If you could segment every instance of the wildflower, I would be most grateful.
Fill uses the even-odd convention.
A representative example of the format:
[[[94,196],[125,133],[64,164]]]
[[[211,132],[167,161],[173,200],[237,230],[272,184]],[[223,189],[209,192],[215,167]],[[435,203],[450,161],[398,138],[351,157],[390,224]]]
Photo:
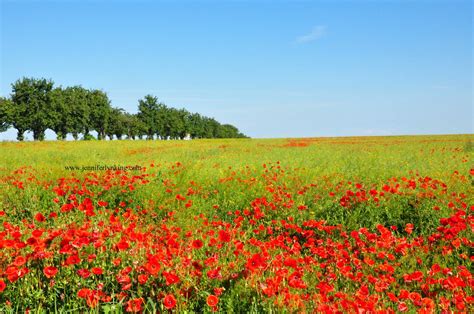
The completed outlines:
[[[39,222],[44,222],[46,219],[44,215],[40,213],[37,213],[35,216],[35,220]]]
[[[48,278],[51,278],[55,276],[58,271],[58,269],[56,267],[52,266],[48,266],[43,269],[43,271],[44,275]]]
[[[207,298],[206,302],[209,307],[214,307],[218,304],[219,300],[217,296],[213,295],[209,295]]]
[[[195,249],[200,249],[203,245],[203,241],[199,239],[195,240],[192,243],[192,247]]]
[[[176,305],[177,302],[174,296],[175,295],[169,294],[163,299],[163,304],[166,309],[173,309]]]
[[[142,309],[143,298],[136,298],[128,301],[127,304],[126,311],[129,312],[134,312],[132,313],[140,312]]]
[[[4,281],[0,279],[0,293],[4,291],[6,287],[6,285]]]

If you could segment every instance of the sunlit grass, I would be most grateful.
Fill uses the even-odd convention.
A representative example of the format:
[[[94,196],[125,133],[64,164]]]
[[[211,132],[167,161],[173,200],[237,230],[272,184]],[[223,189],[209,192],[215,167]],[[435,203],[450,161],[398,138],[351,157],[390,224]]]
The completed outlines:
[[[350,309],[420,310],[439,311],[444,297],[459,298],[445,306],[460,311],[468,310],[472,288],[462,285],[453,289],[429,281],[418,282],[419,270],[426,281],[432,267],[448,267],[451,272],[442,275],[443,280],[466,277],[472,262],[472,215],[474,188],[473,151],[468,147],[474,139],[472,135],[444,136],[315,138],[311,139],[259,139],[168,141],[100,141],[0,143],[0,232],[0,279],[7,284],[0,296],[0,311],[24,311],[27,307],[41,311],[131,311],[135,301],[141,309],[164,311],[176,299],[173,309],[180,311],[260,312],[349,310],[341,300],[351,303]],[[72,171],[65,168],[97,166],[142,166],[138,171]],[[154,274],[142,267],[151,260],[149,254],[159,256],[159,272]],[[100,267],[105,274],[81,277],[79,270]],[[367,294],[381,301],[366,304],[356,297],[368,287]],[[423,306],[410,299],[403,299],[404,290],[426,299]],[[44,275],[44,267],[53,265],[59,270],[52,280]],[[254,268],[250,262],[255,254],[269,258]],[[358,281],[346,274],[343,266],[362,273]],[[82,258],[79,264],[67,265],[67,258],[76,253]],[[268,290],[269,280],[281,280],[276,292]],[[216,307],[209,307],[207,297],[217,295],[219,300]],[[323,283],[331,286],[331,300],[325,300]],[[87,299],[82,289],[92,289],[98,299]],[[389,277],[378,269],[389,266],[395,268]],[[178,276],[178,283],[168,283],[167,272]],[[191,260],[203,266],[202,274],[198,276]],[[17,279],[11,269],[29,269]],[[72,253],[58,253],[67,243],[75,243],[69,249]],[[193,247],[195,238],[203,241],[202,248]],[[127,280],[120,281],[117,276],[130,276],[130,287]],[[145,283],[139,283],[139,275],[149,277]],[[214,277],[207,272],[218,269],[219,276]],[[33,241],[35,229],[43,235]],[[35,257],[34,252],[44,252],[45,257]],[[126,267],[131,267],[130,274],[122,275]],[[18,262],[18,257],[26,257],[24,264]],[[401,299],[394,302],[389,292]],[[19,242],[12,249],[10,240]],[[45,238],[57,233],[53,241]],[[91,253],[97,256],[88,262]],[[288,277],[296,272],[297,279]],[[121,264],[113,264],[120,257]],[[278,259],[286,259],[284,266]],[[298,266],[291,266],[295,259]]]

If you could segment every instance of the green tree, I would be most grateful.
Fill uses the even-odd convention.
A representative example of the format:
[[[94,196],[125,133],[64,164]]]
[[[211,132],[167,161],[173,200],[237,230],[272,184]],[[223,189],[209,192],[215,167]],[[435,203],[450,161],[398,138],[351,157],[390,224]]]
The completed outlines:
[[[204,125],[202,116],[198,113],[192,113],[188,116],[187,123],[187,128],[190,135],[192,139],[198,138],[202,138],[204,133]]]
[[[98,133],[97,138],[100,140],[105,138],[107,126],[108,120],[109,122],[108,116],[111,112],[110,100],[105,92],[98,90],[92,90],[88,92],[89,120],[89,122],[85,129],[84,137],[88,136],[91,130],[94,130]]]
[[[218,134],[218,128],[220,124],[213,118],[205,117],[203,119],[203,138],[217,138]]]
[[[183,139],[186,137],[190,130],[188,119],[189,119],[190,114],[186,109],[182,108],[183,109],[178,110],[177,114],[179,123],[178,126],[176,130],[177,136],[179,139]]]
[[[213,118],[206,117],[196,113],[191,113],[184,109],[177,109],[169,107],[158,101],[157,97],[147,95],[139,101],[138,114],[130,114],[118,108],[112,108],[106,92],[98,90],[87,90],[80,86],[53,88],[53,82],[45,79],[24,78],[12,84],[11,100],[4,98],[0,98],[0,133],[12,126],[18,131],[17,140],[24,140],[24,131],[33,131],[34,140],[43,140],[46,129],[50,128],[56,132],[57,140],[64,140],[69,132],[76,141],[80,134],[84,134],[84,139],[92,139],[91,131],[96,130],[98,139],[103,139],[108,135],[111,139],[115,136],[120,140],[124,134],[130,139],[140,138],[146,135],[148,139],[158,138],[163,139],[184,139],[188,134],[193,138],[222,138],[245,137],[236,127],[228,124],[223,125]]]
[[[74,139],[77,140],[80,133],[85,133],[90,121],[89,91],[81,86],[73,86],[65,89],[63,94],[65,103],[66,107],[67,105],[66,126],[68,132],[72,133]]]
[[[88,91],[80,86],[74,86],[72,87],[68,87],[64,89],[62,87],[56,88],[52,91],[52,107],[55,112],[56,117],[54,120],[55,122],[52,128],[57,135],[57,139],[64,140],[68,133],[72,133],[74,139],[77,140],[80,133],[84,133],[89,123],[89,118]]]
[[[126,131],[127,139],[131,139],[135,140],[136,138],[137,137],[141,139],[146,130],[146,126],[144,124],[138,117],[138,115],[125,112],[124,113],[124,122]]]
[[[68,132],[66,123],[68,114],[68,110],[69,108],[65,100],[63,87],[56,87],[51,92],[52,110],[55,115],[54,122],[51,128],[56,134],[58,140],[64,140],[66,137]]]
[[[56,116],[52,108],[51,93],[54,84],[51,80],[28,78],[24,78],[12,84],[12,93],[11,97],[14,107],[12,111],[14,123],[13,124],[18,131],[18,140],[23,140],[23,133],[28,130],[32,130],[34,140],[44,140],[46,129],[50,128],[54,125]]]
[[[238,128],[232,125],[228,124],[222,124],[224,125],[220,125],[218,131],[218,137],[221,138],[244,138],[245,136],[241,133],[239,132]]]
[[[147,139],[153,139],[154,135],[162,135],[163,117],[163,111],[165,107],[164,104],[158,102],[158,98],[151,95],[146,95],[144,98],[139,100],[138,115],[139,120],[143,123]]]
[[[187,111],[183,109],[179,110],[174,108],[168,108],[167,119],[165,125],[166,126],[165,131],[166,129],[165,135],[170,137],[172,139],[177,139],[184,138],[187,132],[186,127],[186,121]]]
[[[123,135],[128,133],[127,132],[127,120],[126,122],[127,117],[126,117],[123,109],[121,108],[112,108],[109,114],[108,118],[108,122],[106,131],[107,137],[108,135],[111,140],[114,134],[116,136],[118,140],[121,140]]]
[[[4,132],[8,130],[8,129],[11,125],[12,122],[11,117],[12,103],[10,99],[4,97],[0,97],[0,132]]]

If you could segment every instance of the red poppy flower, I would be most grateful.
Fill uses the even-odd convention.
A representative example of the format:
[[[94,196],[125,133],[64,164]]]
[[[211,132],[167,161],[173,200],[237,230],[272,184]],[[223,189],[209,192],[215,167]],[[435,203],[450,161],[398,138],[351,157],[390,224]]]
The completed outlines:
[[[177,302],[174,296],[175,295],[169,294],[164,298],[163,303],[165,308],[168,309],[173,309],[176,305]]]
[[[5,290],[6,286],[5,282],[2,280],[0,280],[0,292],[3,292]]]
[[[92,290],[91,290],[87,288],[83,288],[81,289],[77,292],[77,296],[80,298],[85,298],[91,294],[92,294]]]
[[[65,262],[67,264],[65,265],[70,265],[77,264],[81,261],[77,254],[73,255],[72,255],[67,258]]]
[[[117,244],[117,248],[121,251],[128,249],[130,246],[126,239],[121,239],[119,243]]]
[[[35,220],[39,222],[44,222],[46,220],[45,216],[40,213],[37,213],[35,216]]]
[[[48,266],[43,269],[43,271],[44,275],[48,278],[51,278],[55,276],[58,271],[58,269],[56,267],[52,266]]]
[[[213,295],[209,295],[207,298],[206,302],[208,306],[213,307],[214,307],[218,304],[219,300],[217,296]]]
[[[83,278],[88,278],[90,275],[90,271],[86,269],[79,269],[77,272],[78,275]]]
[[[69,203],[62,205],[61,210],[62,213],[63,211],[63,213],[71,211],[74,207],[74,205],[70,203]]]
[[[246,265],[247,269],[248,269],[253,272],[263,269],[267,267],[267,265],[264,259],[258,254],[254,254],[251,258],[248,259]]]
[[[179,277],[172,273],[164,272],[163,273],[164,278],[165,276],[166,281],[166,285],[168,285],[168,286],[179,282],[180,281]]]
[[[143,302],[144,301],[140,298],[135,298],[137,299],[132,299],[127,302],[127,306],[126,311],[129,312],[134,312],[132,313],[140,312],[142,308],[141,306]]]
[[[36,229],[32,232],[32,236],[36,238],[42,237],[40,236],[43,234],[43,230],[37,229]]]
[[[144,265],[144,268],[148,271],[150,275],[154,275],[158,274],[159,271],[161,267],[159,263],[154,259],[152,259]]]
[[[401,312],[405,312],[409,309],[408,308],[405,302],[400,302],[398,306],[398,310]]]
[[[19,267],[25,264],[27,260],[26,259],[24,256],[17,256],[15,259],[13,264],[18,267]]]
[[[203,241],[199,239],[195,240],[192,243],[192,247],[195,249],[200,249],[203,245]]]
[[[220,241],[223,242],[230,242],[231,238],[230,234],[226,231],[222,230],[219,230],[218,236]]]
[[[142,275],[138,275],[138,281],[140,284],[144,284],[146,283],[148,279],[148,275],[144,274],[140,274]]]

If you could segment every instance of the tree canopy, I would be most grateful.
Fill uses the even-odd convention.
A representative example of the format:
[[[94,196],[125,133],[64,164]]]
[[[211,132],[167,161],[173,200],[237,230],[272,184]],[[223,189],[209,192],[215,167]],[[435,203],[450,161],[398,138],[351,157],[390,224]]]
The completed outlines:
[[[0,133],[12,127],[17,130],[17,140],[24,141],[24,132],[32,131],[34,140],[44,140],[46,130],[50,129],[55,132],[58,140],[64,140],[69,133],[76,141],[81,133],[83,139],[92,139],[91,131],[96,131],[98,141],[107,137],[119,139],[125,138],[130,139],[180,139],[213,138],[246,138],[234,125],[220,123],[213,118],[190,112],[185,109],[178,109],[167,106],[152,95],[147,95],[138,101],[138,112],[134,114],[129,113],[121,108],[113,107],[107,95],[104,91],[93,89],[87,89],[80,86],[64,87],[54,87],[54,81],[41,78],[22,78],[13,83],[11,97],[0,97]]]

